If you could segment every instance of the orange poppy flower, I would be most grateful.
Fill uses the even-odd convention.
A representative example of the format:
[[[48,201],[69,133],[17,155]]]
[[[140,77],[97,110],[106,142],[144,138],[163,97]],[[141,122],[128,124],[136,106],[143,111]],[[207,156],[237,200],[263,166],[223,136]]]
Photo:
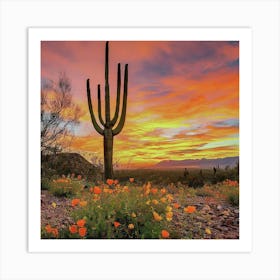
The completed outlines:
[[[157,221],[161,221],[162,219],[162,218],[158,213],[154,211],[153,214],[154,219]]]
[[[86,234],[87,233],[87,229],[85,227],[81,227],[80,229],[79,227],[79,235],[82,237],[84,237]]]
[[[166,219],[167,221],[171,221],[173,216],[173,212],[167,212],[166,215]]]
[[[57,228],[53,228],[52,227],[51,232],[53,235],[53,236],[58,237],[58,229]]]
[[[153,198],[152,202],[155,206],[156,205],[159,203],[158,200],[154,199]]]
[[[93,188],[93,193],[96,194],[100,194],[102,192],[101,188],[100,188],[96,186]]]
[[[158,190],[157,188],[153,188],[149,191],[153,194],[155,194],[159,191]]]
[[[69,231],[73,234],[78,232],[78,230],[77,225],[72,225],[70,226],[69,227]]]
[[[45,226],[45,229],[47,233],[51,233],[52,229],[52,228],[49,224]]]
[[[177,209],[181,206],[177,203],[174,203],[173,206],[176,210]]]
[[[81,180],[82,178],[81,174],[80,176],[79,174],[77,177],[78,180]]]
[[[128,186],[124,186],[123,188],[123,192],[129,192],[129,190]]]
[[[184,212],[188,213],[192,213],[196,211],[196,207],[194,206],[188,206],[184,208]]]
[[[107,179],[107,181],[106,181],[108,185],[110,185],[111,186],[114,182],[115,181],[111,179]]]
[[[171,194],[167,194],[166,197],[169,202],[171,202],[173,200],[173,196]]]
[[[79,205],[83,207],[87,206],[87,201],[80,201]]]
[[[80,200],[81,199],[76,198],[72,200],[71,204],[73,207],[79,204]]]
[[[129,178],[129,180],[132,184],[134,182],[134,178]]]
[[[77,221],[77,225],[80,227],[84,227],[84,226],[86,222],[84,219],[81,219]]]
[[[119,227],[121,224],[119,222],[115,221],[114,224],[115,228]]]
[[[163,194],[167,194],[165,193],[167,192],[165,188],[163,188],[159,191]]]
[[[116,185],[120,182],[116,179],[114,181],[115,186]]]
[[[166,230],[162,230],[161,233],[162,238],[169,238],[170,235],[168,231]]]

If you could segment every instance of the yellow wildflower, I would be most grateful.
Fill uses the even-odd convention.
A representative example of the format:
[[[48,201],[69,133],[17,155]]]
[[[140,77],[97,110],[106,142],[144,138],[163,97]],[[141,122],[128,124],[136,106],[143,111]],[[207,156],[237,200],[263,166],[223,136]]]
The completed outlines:
[[[173,216],[173,212],[167,212],[166,215],[166,219],[167,221],[171,221]]]
[[[134,229],[134,224],[129,224],[128,227],[130,230]]]
[[[161,221],[162,219],[162,218],[158,213],[154,211],[153,214],[154,219],[157,221]]]
[[[166,212],[168,212],[172,211],[172,207],[168,205],[166,208]]]
[[[133,212],[131,215],[132,218],[136,218],[136,214]]]

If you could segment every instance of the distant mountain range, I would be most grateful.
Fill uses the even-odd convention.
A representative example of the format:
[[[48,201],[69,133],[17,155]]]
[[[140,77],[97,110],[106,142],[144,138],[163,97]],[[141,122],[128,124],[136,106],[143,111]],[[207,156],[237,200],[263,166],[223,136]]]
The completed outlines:
[[[165,160],[160,162],[155,165],[156,168],[174,168],[178,167],[183,168],[201,168],[201,169],[217,167],[224,168],[227,166],[232,167],[236,166],[237,162],[239,162],[239,157],[225,157],[227,158],[206,159],[205,158],[199,159],[179,160]]]

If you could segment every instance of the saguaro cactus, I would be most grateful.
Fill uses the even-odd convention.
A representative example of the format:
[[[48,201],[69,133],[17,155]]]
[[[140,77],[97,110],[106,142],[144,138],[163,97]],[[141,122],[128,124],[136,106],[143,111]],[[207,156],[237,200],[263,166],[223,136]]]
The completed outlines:
[[[128,71],[128,64],[125,65],[123,97],[123,102],[121,115],[118,124],[117,123],[119,115],[120,107],[121,76],[121,65],[122,64],[118,63],[117,79],[117,84],[116,107],[115,112],[113,117],[111,120],[110,111],[110,102],[109,77],[109,64],[108,60],[109,54],[109,42],[106,42],[105,61],[105,121],[103,120],[101,106],[101,96],[100,83],[97,87],[98,103],[98,115],[101,126],[97,123],[93,110],[91,98],[90,87],[90,81],[91,80],[87,79],[87,92],[88,104],[92,122],[93,126],[98,133],[103,136],[104,144],[104,179],[111,179],[114,177],[113,172],[113,138],[120,133],[123,128],[125,122],[127,102]]]

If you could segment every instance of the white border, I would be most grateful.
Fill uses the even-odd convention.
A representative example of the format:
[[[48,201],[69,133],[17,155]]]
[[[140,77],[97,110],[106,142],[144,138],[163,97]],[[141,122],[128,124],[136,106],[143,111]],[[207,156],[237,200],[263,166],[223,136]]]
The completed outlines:
[[[279,280],[280,246],[279,240],[280,232],[279,152],[280,134],[280,98],[279,94],[280,60],[279,54],[280,44],[280,4],[278,0],[183,0],[115,1],[63,0],[56,1],[44,0],[37,1],[27,0],[0,0],[0,142],[1,146],[0,163],[0,280],[54,280],[63,279],[72,280],[107,279],[129,280],[134,279],[181,280],[185,279],[194,280],[238,280]],[[253,62],[253,193],[253,244],[251,253],[187,254],[53,254],[29,254],[27,248],[27,141],[27,28],[33,26],[49,27],[66,26],[86,27],[101,26],[156,26],[213,27],[248,27],[252,28]]]
[[[251,72],[252,68],[251,63],[252,50],[251,43],[251,30],[246,28],[171,28],[164,28],[47,28],[29,28],[29,35],[29,161],[29,252],[36,252],[250,252],[252,243],[251,214],[252,158],[252,117]],[[40,137],[40,91],[40,41],[56,40],[60,41],[67,40],[83,41],[96,40],[100,41],[113,40],[181,41],[179,40],[198,41],[208,40],[219,41],[235,40],[240,42],[240,161],[240,238],[236,240],[112,240],[40,240],[40,187]]]

